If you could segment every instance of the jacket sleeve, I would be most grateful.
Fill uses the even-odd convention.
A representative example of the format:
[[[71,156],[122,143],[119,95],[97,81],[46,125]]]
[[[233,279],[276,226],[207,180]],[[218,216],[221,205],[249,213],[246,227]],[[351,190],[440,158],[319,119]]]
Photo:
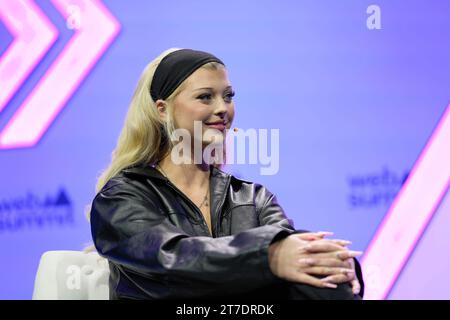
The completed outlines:
[[[265,200],[261,203],[265,203],[259,210],[259,219],[261,225],[275,225],[285,229],[293,230],[293,233],[304,233],[310,231],[304,230],[299,230],[295,229],[292,220],[288,219],[278,202],[276,196],[271,193],[268,189],[260,185],[258,187],[257,197]],[[355,273],[361,287],[360,293],[356,299],[363,298],[364,292],[364,282],[361,267],[359,261],[354,257],[355,265]],[[317,298],[324,294],[320,292],[327,292],[328,297],[331,290],[323,290],[311,287],[307,289],[310,292],[315,291],[314,293]],[[281,233],[272,241],[274,242],[288,235]]]
[[[228,293],[236,293],[248,291],[272,283],[275,277],[270,270],[268,260],[268,247],[275,237],[289,234],[289,230],[279,226],[269,224],[241,232],[234,235],[216,238],[200,236],[190,236],[170,222],[167,215],[145,194],[137,188],[131,189],[122,182],[118,182],[98,193],[92,202],[91,215],[91,230],[94,244],[99,254],[127,271],[130,277],[137,276],[141,279],[139,286],[142,291],[154,294],[151,282],[144,279],[151,279],[170,289],[159,298],[177,298],[222,295]],[[270,216],[280,214],[276,211],[264,212],[265,220],[272,220]]]

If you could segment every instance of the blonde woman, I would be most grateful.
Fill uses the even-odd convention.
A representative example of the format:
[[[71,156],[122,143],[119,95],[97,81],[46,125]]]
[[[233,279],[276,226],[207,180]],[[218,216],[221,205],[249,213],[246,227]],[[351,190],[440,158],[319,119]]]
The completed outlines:
[[[225,149],[215,148],[208,157],[205,151],[209,145],[223,146],[234,117],[233,91],[224,62],[211,54],[203,51],[177,48],[166,50],[145,68],[135,92],[121,133],[110,164],[99,178],[90,213],[91,228],[94,245],[99,254],[108,259],[110,267],[110,299],[152,299],[233,297],[303,299],[357,299],[362,297],[362,277],[355,257],[362,253],[348,249],[349,241],[326,239],[327,233],[312,233],[294,229],[274,195],[262,185],[240,179],[221,170]],[[181,134],[183,139],[173,139]],[[200,156],[195,146],[200,146]]]

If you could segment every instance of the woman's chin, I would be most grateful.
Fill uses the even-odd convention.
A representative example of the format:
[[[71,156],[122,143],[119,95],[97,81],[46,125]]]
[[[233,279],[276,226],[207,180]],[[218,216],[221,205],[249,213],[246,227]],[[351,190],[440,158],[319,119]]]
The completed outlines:
[[[207,134],[204,134],[202,138],[202,143],[203,145],[216,144],[223,144],[226,136],[225,131],[223,131],[215,129],[209,129],[207,132]]]
[[[205,146],[210,145],[223,144],[225,139],[224,135],[222,134],[218,134],[216,135],[210,136],[206,139],[204,139],[202,140],[202,144]]]

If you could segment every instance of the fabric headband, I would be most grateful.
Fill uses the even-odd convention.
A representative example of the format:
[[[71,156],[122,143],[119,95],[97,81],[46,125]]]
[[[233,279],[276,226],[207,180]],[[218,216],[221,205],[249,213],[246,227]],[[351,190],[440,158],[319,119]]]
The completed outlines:
[[[202,51],[187,49],[181,49],[170,53],[164,57],[156,68],[152,81],[150,92],[152,98],[155,103],[159,98],[164,100],[169,97],[178,86],[197,69],[208,62],[217,62],[225,66],[225,65],[220,59],[209,53]]]

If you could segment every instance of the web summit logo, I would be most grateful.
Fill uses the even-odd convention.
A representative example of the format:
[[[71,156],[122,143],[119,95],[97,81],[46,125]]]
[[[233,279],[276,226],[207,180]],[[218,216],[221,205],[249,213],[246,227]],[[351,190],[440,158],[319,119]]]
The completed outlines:
[[[383,166],[381,170],[363,174],[352,175],[348,177],[348,183],[350,190],[348,200],[351,209],[357,209],[381,207],[384,208],[390,205],[405,182],[409,174],[409,170],[404,170],[401,172],[396,172],[390,169],[386,166]]]
[[[20,231],[28,229],[42,228],[52,226],[72,225],[74,221],[73,207],[65,189],[61,188],[54,196],[49,195],[42,197],[29,192],[24,196],[11,199],[0,199],[0,233],[10,231]]]

